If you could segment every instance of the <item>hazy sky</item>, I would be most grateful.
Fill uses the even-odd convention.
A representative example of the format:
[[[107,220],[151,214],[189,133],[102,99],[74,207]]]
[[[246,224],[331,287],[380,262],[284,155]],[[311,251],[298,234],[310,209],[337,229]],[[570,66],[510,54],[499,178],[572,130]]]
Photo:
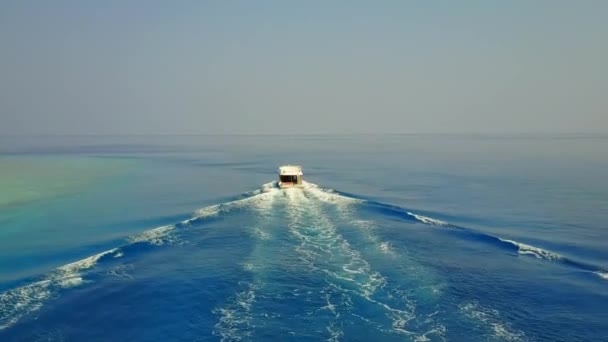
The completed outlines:
[[[0,2],[0,134],[46,134],[339,133],[608,132],[608,1],[318,1],[50,1],[4,0]]]

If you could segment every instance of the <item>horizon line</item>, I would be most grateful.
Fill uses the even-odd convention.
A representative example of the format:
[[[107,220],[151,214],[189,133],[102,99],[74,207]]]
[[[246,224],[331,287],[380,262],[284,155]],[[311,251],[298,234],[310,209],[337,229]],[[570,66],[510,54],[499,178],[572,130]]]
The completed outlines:
[[[589,136],[597,136],[608,135],[608,132],[526,132],[524,131],[520,132],[514,131],[512,132],[392,132],[388,133],[374,132],[338,133],[327,132],[321,133],[0,133],[0,137],[82,137],[141,136],[377,136],[381,135],[392,136],[436,136],[440,135],[465,136],[494,136],[517,135],[551,135],[555,136],[559,135],[566,136],[580,135]]]

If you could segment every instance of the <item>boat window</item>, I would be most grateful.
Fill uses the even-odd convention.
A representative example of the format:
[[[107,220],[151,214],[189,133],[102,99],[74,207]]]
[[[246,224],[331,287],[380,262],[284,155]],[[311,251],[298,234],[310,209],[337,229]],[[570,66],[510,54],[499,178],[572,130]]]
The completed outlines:
[[[282,182],[286,182],[297,183],[297,176],[293,175],[281,175],[280,177],[280,181]]]

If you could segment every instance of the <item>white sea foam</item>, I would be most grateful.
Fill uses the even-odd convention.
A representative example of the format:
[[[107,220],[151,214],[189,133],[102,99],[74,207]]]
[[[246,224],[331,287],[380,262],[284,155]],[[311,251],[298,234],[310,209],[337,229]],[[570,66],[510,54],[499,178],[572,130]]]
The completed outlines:
[[[256,201],[250,202],[253,210],[257,213],[257,221],[249,231],[252,237],[257,240],[262,241],[270,240],[272,236],[267,226],[268,221],[267,220],[272,213],[273,204],[275,197],[278,193],[278,189],[275,187],[268,187],[267,189],[259,194]],[[247,263],[245,264],[244,269],[248,271],[254,271],[262,268],[266,262],[260,259],[260,254],[265,254],[262,252],[264,243],[258,243],[252,252]]]
[[[195,218],[199,218],[212,217],[219,215],[219,214],[221,210],[221,205],[214,205],[196,210],[194,214]]]
[[[215,308],[214,313],[220,317],[214,327],[214,335],[219,336],[222,341],[229,341],[252,340],[253,328],[252,320],[254,319],[254,312],[252,312],[252,307],[256,300],[257,294],[262,286],[260,282],[254,280],[254,282],[247,285],[247,289],[236,293],[224,306]],[[242,199],[222,204],[218,208],[218,213],[223,213],[231,210],[245,207],[255,212],[261,220],[250,229],[250,234],[255,238],[260,240],[259,245],[263,245],[265,240],[271,239],[272,235],[265,229],[264,225],[267,221],[264,219],[272,213],[272,208],[275,198],[280,192],[275,182],[271,182],[263,185],[260,189],[250,193],[250,196]],[[259,269],[264,266],[259,259],[259,255],[254,251],[248,260],[242,265],[244,270],[253,273],[254,277],[258,276]]]
[[[148,230],[138,234],[128,237],[127,240],[131,243],[145,242],[154,245],[162,245],[170,243],[175,240],[170,236],[177,226],[173,225],[168,225]]]
[[[342,308],[346,307],[350,308],[352,306],[352,302],[350,298],[346,298],[343,296],[339,297],[343,300],[338,304],[332,303],[330,294],[326,293],[325,298],[327,304],[318,310],[327,310],[333,314],[333,319],[325,329],[329,332],[329,336],[326,341],[339,341],[343,337],[344,333],[341,327],[338,323],[341,315],[339,310],[336,308],[339,304]]]
[[[289,192],[290,211],[308,215],[310,223],[306,225],[299,223],[301,218],[290,223],[290,231],[302,242],[297,251],[304,257],[314,255],[316,260],[307,260],[309,265],[321,265],[324,260],[318,260],[316,256],[334,257],[343,260],[342,271],[326,268],[317,269],[336,278],[353,282],[357,285],[362,293],[367,296],[371,295],[377,288],[383,284],[384,278],[372,271],[370,266],[354,248],[337,232],[335,227],[317,204],[304,196],[297,190]],[[301,253],[305,250],[316,252],[312,254]],[[301,212],[304,209],[306,213]]]
[[[106,272],[110,275],[114,277],[126,279],[130,279],[134,277],[130,274],[134,267],[133,265],[127,264],[123,264],[117,266]]]
[[[598,274],[597,275],[606,280],[608,280],[608,272],[604,271],[598,271],[594,273]]]
[[[518,253],[524,255],[531,255],[535,257],[540,259],[553,260],[559,260],[563,258],[562,256],[556,253],[552,252],[533,246],[511,240],[499,238],[500,241],[512,244],[513,245],[518,248]]]
[[[326,280],[330,286],[344,295],[353,295],[364,299],[382,308],[392,322],[389,331],[410,336],[419,336],[415,332],[408,330],[411,321],[415,319],[416,304],[405,296],[401,296],[398,301],[405,308],[396,308],[385,301],[376,298],[379,290],[385,288],[387,281],[380,273],[373,271],[369,263],[337,231],[335,226],[324,213],[316,200],[327,203],[336,204],[336,201],[325,201],[312,192],[314,200],[306,197],[299,192],[295,191],[288,193],[288,202],[291,219],[289,226],[292,233],[302,241],[297,251],[301,254],[302,260],[314,270],[319,271],[329,276]],[[354,220],[348,211],[339,210],[342,219],[364,230],[368,239],[376,245],[381,252],[394,255],[389,242],[382,242],[373,233],[374,225],[372,221]],[[429,335],[434,334],[440,336],[445,327],[431,323],[435,326],[425,334]],[[330,265],[325,264],[324,260],[332,260],[332,264],[336,264],[339,260],[343,260],[341,268],[336,269]],[[359,316],[365,321],[369,323],[369,319]],[[381,326],[377,326],[380,330],[384,330]]]
[[[336,306],[332,303],[331,303],[329,294],[326,294],[326,303],[328,304],[320,308],[323,310],[328,310],[334,314],[339,316],[339,313],[337,313],[336,308]]]
[[[340,341],[344,334],[340,327],[334,322],[331,322],[329,326],[326,328],[330,335],[330,337],[326,340],[332,342]]]
[[[0,330],[6,329],[14,324],[22,317],[39,309],[49,297],[51,293],[50,289],[51,285],[51,280],[43,280],[14,289],[5,292],[0,294]]]
[[[438,337],[443,341],[445,341],[445,334],[447,330],[444,325],[440,325],[414,338],[414,341],[419,342],[424,342],[431,341],[431,340],[428,336],[430,335],[434,335]]]
[[[67,275],[71,275],[78,274],[78,272],[93,267],[97,263],[99,259],[106,255],[112,254],[116,255],[117,250],[119,249],[115,248],[80,260],[60,267],[56,269],[57,273],[62,276]]]
[[[95,266],[99,259],[107,255],[112,255],[115,259],[124,255],[120,249],[112,249],[57,268],[42,280],[0,293],[0,330],[5,329],[11,326],[24,316],[38,310],[51,295],[59,289],[72,287],[80,285],[86,281],[81,272]],[[223,210],[253,204],[257,204],[261,201],[268,200],[268,193],[276,192],[276,182],[272,182],[263,185],[256,195],[244,199],[204,208],[197,210],[193,219],[185,220],[182,224],[188,224],[198,218],[219,215]],[[160,245],[174,241],[170,234],[176,229],[176,225],[168,225],[146,231],[127,238],[130,243],[145,242],[155,245]],[[108,272],[117,276],[127,276],[126,269],[118,267]],[[238,300],[241,305],[247,301]]]
[[[368,220],[362,220],[358,219],[356,220],[351,220],[351,223],[358,227],[362,229],[369,230],[370,230],[375,226],[373,222]]]
[[[51,295],[55,291],[60,288],[67,288],[77,286],[84,282],[81,272],[94,266],[103,256],[114,254],[115,256],[119,249],[112,249],[60,267],[51,272],[45,279],[26,285],[0,293],[0,330],[5,329],[11,326],[24,316],[38,310]]]
[[[393,254],[392,247],[390,242],[380,242],[378,246],[379,250],[385,253],[389,254]]]
[[[420,222],[431,225],[438,226],[446,227],[450,225],[446,222],[439,220],[427,217],[409,212],[407,212],[407,214],[413,217]]]
[[[71,277],[62,279],[56,283],[61,287],[66,288],[73,287],[81,285],[84,281],[82,277],[80,276],[73,276]]]
[[[272,190],[271,182],[263,186],[264,191],[260,191],[259,194],[242,199],[215,205],[208,206],[195,211],[192,218],[180,222],[185,225],[189,225],[194,221],[202,218],[213,217],[217,216],[224,211],[228,211],[233,208],[239,207],[266,200],[267,195],[264,195]],[[161,245],[174,243],[176,240],[172,233],[176,230],[176,225],[167,225],[145,231],[141,233],[130,236],[127,240],[131,243],[146,242],[153,245]]]
[[[250,272],[255,270],[256,267],[255,266],[253,263],[247,263],[243,264],[243,269]]]
[[[368,240],[377,246],[378,250],[383,253],[394,257],[397,255],[393,249],[391,243],[387,241],[381,241],[373,232],[376,227],[372,221],[364,220],[351,220],[350,221],[354,226],[359,228],[363,230]],[[349,219],[348,214],[343,218]]]
[[[509,324],[501,321],[500,316],[498,311],[494,309],[490,309],[482,307],[476,302],[470,302],[472,303],[467,303],[460,306],[461,311],[464,315],[485,325],[491,329],[491,333],[496,337],[502,340],[511,342],[526,341],[527,339],[524,333],[516,329],[511,328]]]
[[[362,200],[342,195],[330,189],[324,189],[313,183],[303,181],[303,186],[304,190],[314,195],[318,199],[322,201],[327,203],[340,204],[348,204],[359,203],[363,202]]]
[[[275,190],[279,189],[278,188],[278,182],[276,181],[272,181],[261,185],[263,186],[260,187],[260,188],[250,192],[244,194],[248,197]]]
[[[362,290],[361,283],[356,280],[364,278],[363,270],[361,268],[364,264],[357,264],[352,254],[348,253],[347,245],[343,243],[342,238],[336,233],[335,228],[310,199],[306,197],[300,189],[287,189],[285,193],[287,197],[287,206],[289,218],[288,227],[292,235],[296,237],[301,243],[296,248],[300,260],[310,269],[327,275],[327,280],[330,285],[334,282],[348,282]],[[334,314],[334,318],[325,328],[330,333],[329,340],[339,340],[343,333],[336,324],[339,312],[336,303],[331,303],[329,295],[325,295],[327,305],[321,308],[329,310]],[[327,259],[339,258],[345,262],[341,269],[333,269],[324,263]],[[348,307],[340,307],[344,310],[348,310]]]
[[[382,242],[372,233],[376,225],[371,221],[367,220],[353,219],[351,215],[353,213],[348,209],[352,203],[360,203],[364,201],[333,193],[332,190],[324,190],[312,183],[305,183],[305,189],[309,190],[316,198],[324,202],[336,204],[342,219],[349,221],[355,226],[360,228],[365,231],[365,235],[372,243],[376,244],[380,251],[386,254],[394,256],[395,254],[391,247],[390,242]]]
[[[198,209],[194,213],[192,218],[182,221],[181,224],[185,225],[189,225],[196,220],[204,218],[219,216],[222,212],[227,212],[235,208],[239,208],[245,206],[264,207],[263,203],[272,199],[276,193],[276,182],[271,182],[262,185],[261,189],[254,191],[251,196],[241,199],[220,204],[213,205]],[[176,229],[176,225],[166,225],[136,234],[127,238],[130,243],[146,242],[153,245],[161,245],[174,243],[177,239],[172,235]]]
[[[303,182],[304,189],[311,193],[320,200],[324,202],[342,204],[362,203],[367,201],[342,195],[337,193],[330,189],[324,189],[313,183]],[[406,212],[406,214],[414,218],[420,222],[431,225],[448,227],[449,223],[446,222],[410,212]]]
[[[251,308],[255,301],[257,286],[250,284],[247,289],[236,294],[224,307],[214,310],[214,313],[220,316],[218,321],[214,327],[214,334],[219,336],[222,341],[234,341],[247,340],[251,337],[252,331],[251,318]]]
[[[272,182],[261,185],[263,186],[258,190],[251,192],[248,197],[211,206],[196,210],[194,214],[195,218],[200,218],[217,216],[223,213],[229,212],[232,210],[250,206],[257,207],[264,207],[266,202],[271,201],[274,196],[278,193],[278,189],[276,186],[276,182]]]
[[[249,202],[255,210],[257,210],[260,215],[265,216],[269,214],[273,204],[276,197],[281,191],[276,187],[276,183],[272,183],[268,183],[263,186],[261,193],[255,196],[245,199],[249,205]]]
[[[406,329],[408,323],[416,318],[415,311],[415,305],[411,302],[407,302],[407,310],[400,309],[394,308],[384,302],[378,301],[370,297],[364,297],[365,299],[382,307],[387,311],[387,316],[392,319],[392,324],[391,328],[393,332],[406,335],[414,335],[415,333]]]
[[[254,228],[253,233],[254,231],[254,236],[262,240],[266,240],[270,239],[270,234],[267,232],[259,228]]]
[[[301,256],[301,260],[312,269],[327,275],[326,280],[330,286],[346,296],[354,295],[364,299],[384,309],[387,316],[393,321],[389,329],[393,332],[410,335],[415,333],[407,330],[408,323],[415,318],[415,306],[413,302],[403,299],[406,309],[399,309],[375,298],[376,293],[386,285],[386,279],[379,273],[372,270],[370,264],[337,232],[336,228],[322,210],[320,206],[297,191],[289,191],[288,196],[288,207],[291,218],[289,226],[291,233],[301,241],[301,245],[297,247],[297,251]],[[324,308],[336,309],[335,304],[329,302]],[[334,267],[337,262],[341,263],[342,267]],[[327,329],[333,329],[332,322]],[[328,264],[325,260],[333,260]],[[390,245],[386,244],[385,249]]]
[[[262,193],[271,192],[278,190],[278,185],[276,181],[271,181],[273,182],[264,183],[259,191]]]

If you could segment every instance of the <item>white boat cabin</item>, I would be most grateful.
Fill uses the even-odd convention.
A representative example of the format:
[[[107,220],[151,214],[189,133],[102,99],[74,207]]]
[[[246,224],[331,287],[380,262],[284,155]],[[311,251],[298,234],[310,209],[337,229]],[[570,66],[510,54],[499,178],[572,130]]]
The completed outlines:
[[[302,187],[302,178],[303,174],[301,166],[287,165],[279,167],[279,182],[278,184],[280,188],[298,187]]]

